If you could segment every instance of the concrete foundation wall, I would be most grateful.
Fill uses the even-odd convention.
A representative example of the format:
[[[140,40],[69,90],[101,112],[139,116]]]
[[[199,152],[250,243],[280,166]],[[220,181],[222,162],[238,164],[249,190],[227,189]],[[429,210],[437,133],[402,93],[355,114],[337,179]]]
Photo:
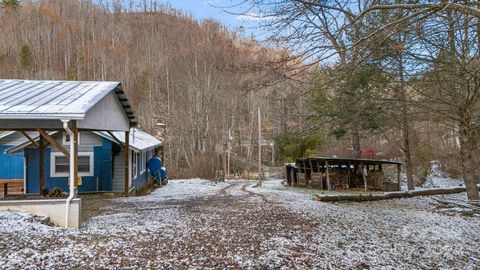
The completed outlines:
[[[8,210],[26,212],[35,215],[41,215],[48,216],[53,224],[58,226],[74,228],[79,228],[81,221],[81,199],[76,198],[72,200],[70,204],[68,226],[65,226],[66,199],[33,200],[22,200],[0,201],[0,211]]]

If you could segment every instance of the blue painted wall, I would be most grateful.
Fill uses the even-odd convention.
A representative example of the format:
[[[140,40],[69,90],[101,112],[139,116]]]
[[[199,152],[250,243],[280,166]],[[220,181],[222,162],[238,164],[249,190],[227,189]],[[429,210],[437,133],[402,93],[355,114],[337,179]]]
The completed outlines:
[[[3,145],[5,146],[0,146],[0,179],[24,179],[24,166],[23,153],[17,153],[13,155],[5,154],[4,151],[13,146],[7,146]]]
[[[94,160],[93,176],[87,177],[82,177],[82,185],[79,186],[79,192],[89,192],[102,191],[111,192],[112,190],[113,167],[112,154],[112,142],[106,139],[102,139],[102,146],[96,146],[93,148]],[[27,193],[39,193],[39,151],[35,148],[26,148],[24,153],[27,159]],[[47,188],[49,189],[57,187],[66,192],[68,191],[68,177],[50,177],[51,148],[47,148],[45,151],[45,161],[44,165],[45,173],[45,183]],[[132,183],[135,188],[139,189],[148,183],[148,169],[145,172],[133,177]],[[141,157],[137,161],[137,167],[140,171],[141,165]],[[23,171],[23,159],[22,161],[22,173]]]
[[[82,184],[78,188],[79,192],[112,191],[112,158],[111,154],[112,142],[103,138],[101,147],[99,146],[94,147],[93,176],[86,176],[82,177]],[[25,148],[25,154],[27,158],[27,193],[39,193],[39,153],[37,149],[33,148]],[[47,189],[55,188],[59,188],[66,192],[68,191],[68,177],[50,177],[50,159],[51,149],[48,147],[45,151],[45,161],[44,165],[45,173],[45,184]]]

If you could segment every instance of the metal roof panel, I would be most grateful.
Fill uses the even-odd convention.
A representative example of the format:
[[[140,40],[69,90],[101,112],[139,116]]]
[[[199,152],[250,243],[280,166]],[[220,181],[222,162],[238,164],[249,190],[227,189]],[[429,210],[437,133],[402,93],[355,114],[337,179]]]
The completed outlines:
[[[85,115],[92,107],[109,93],[114,90],[119,98],[126,99],[126,97],[119,82],[87,81],[63,81],[17,80],[4,80],[0,79],[0,119],[53,119],[57,118],[82,119]],[[131,113],[130,106],[127,101],[122,100],[121,104],[127,114]],[[136,124],[135,117],[129,121],[134,125]]]

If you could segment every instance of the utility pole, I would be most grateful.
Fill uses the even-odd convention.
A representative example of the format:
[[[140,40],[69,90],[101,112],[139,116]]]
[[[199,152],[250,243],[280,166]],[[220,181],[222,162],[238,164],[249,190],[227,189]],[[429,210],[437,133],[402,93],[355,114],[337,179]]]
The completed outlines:
[[[261,176],[262,171],[261,164],[262,164],[261,155],[261,115],[260,106],[258,106],[258,184],[256,184],[260,187],[262,184],[262,179],[261,181],[262,174]]]
[[[230,177],[230,164],[231,146],[231,142],[232,138],[231,133],[231,129],[229,129],[228,132],[227,152],[227,173],[226,178],[229,179]]]
[[[275,143],[276,142],[272,141],[272,164],[272,165],[270,166],[275,167]]]

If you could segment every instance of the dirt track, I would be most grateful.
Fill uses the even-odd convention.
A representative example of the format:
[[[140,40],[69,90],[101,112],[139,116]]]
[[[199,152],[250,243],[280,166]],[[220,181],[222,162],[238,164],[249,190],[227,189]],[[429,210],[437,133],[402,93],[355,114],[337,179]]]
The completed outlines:
[[[85,203],[85,212],[87,219],[80,230],[68,230],[57,228],[50,228],[21,219],[16,223],[0,228],[0,268],[59,269],[65,268],[136,269],[142,268],[163,269],[384,269],[472,268],[479,267],[480,219],[436,214],[426,199],[413,199],[361,204],[327,204],[314,201],[310,195],[300,190],[293,190],[282,187],[279,181],[267,182],[263,188],[253,188],[254,181],[234,181],[216,184],[201,180],[175,181],[147,196],[115,199],[94,199]]]

